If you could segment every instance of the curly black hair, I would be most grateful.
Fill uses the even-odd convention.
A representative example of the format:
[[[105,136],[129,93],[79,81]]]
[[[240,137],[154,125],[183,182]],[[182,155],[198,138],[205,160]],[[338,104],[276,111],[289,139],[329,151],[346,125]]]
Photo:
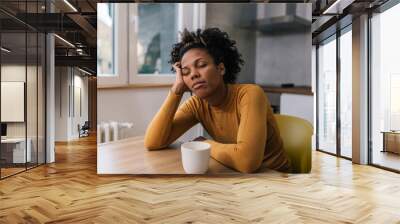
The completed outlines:
[[[225,66],[226,71],[223,78],[225,83],[235,83],[238,74],[241,70],[241,67],[244,63],[242,56],[238,51],[236,45],[236,41],[230,39],[227,33],[222,31],[218,28],[208,28],[203,30],[199,29],[194,32],[189,32],[186,28],[181,34],[181,42],[174,44],[170,55],[171,57],[169,63],[173,64],[180,61],[185,52],[192,48],[205,48],[212,57],[216,65],[222,62]],[[173,67],[171,70],[174,71]]]

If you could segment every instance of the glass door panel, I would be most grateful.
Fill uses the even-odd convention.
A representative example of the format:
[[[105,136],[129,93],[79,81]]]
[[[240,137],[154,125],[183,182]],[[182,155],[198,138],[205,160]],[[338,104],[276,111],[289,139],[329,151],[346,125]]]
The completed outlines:
[[[371,56],[372,61],[371,82],[371,112],[372,162],[373,164],[397,170],[400,170],[400,102],[399,98],[400,94],[400,66],[398,54],[400,51],[400,30],[396,28],[400,19],[400,3],[381,13],[373,15],[371,19],[371,39],[372,43]]]
[[[344,30],[342,35],[340,37],[340,122],[341,120],[340,129],[340,140],[341,144],[340,148],[341,156],[352,158],[352,37],[351,26]]]
[[[318,52],[318,122],[318,149],[324,151],[336,154],[336,129],[337,131],[336,124],[336,77],[336,36],[333,36],[325,42],[319,45]]]
[[[30,152],[26,150],[27,146],[26,141],[26,123],[25,110],[26,106],[25,102],[26,94],[26,76],[27,72],[26,59],[26,32],[3,32],[1,35],[1,48],[7,50],[1,50],[1,108],[1,121],[2,127],[1,152],[1,172],[2,178],[26,170],[26,160]]]

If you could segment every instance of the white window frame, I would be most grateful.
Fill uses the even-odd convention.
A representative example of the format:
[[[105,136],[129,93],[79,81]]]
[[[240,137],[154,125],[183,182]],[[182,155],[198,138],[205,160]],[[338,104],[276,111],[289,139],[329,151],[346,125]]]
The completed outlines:
[[[175,74],[171,72],[167,74],[138,74],[137,71],[138,61],[134,59],[137,58],[137,37],[138,27],[137,23],[138,17],[138,4],[129,4],[129,27],[128,31],[129,35],[128,39],[129,47],[129,84],[173,84],[175,80]],[[205,3],[178,3],[178,31],[181,32],[185,28],[191,30],[195,30],[199,28],[205,29],[206,7]],[[179,34],[177,31],[177,35],[179,39]]]
[[[128,80],[128,60],[126,55],[128,54],[127,46],[128,36],[126,35],[118,35],[121,34],[127,33],[123,31],[128,28],[128,22],[126,18],[128,17],[128,3],[119,3],[115,5],[114,31],[114,65],[114,74],[108,74],[98,75],[98,79],[97,79],[99,87],[108,86],[115,86],[127,84]]]
[[[138,28],[136,23],[137,19],[137,7],[139,3],[113,3],[115,6],[115,28],[114,38],[115,42],[114,57],[114,75],[108,75],[98,76],[98,87],[113,87],[133,85],[140,85],[169,84],[173,84],[175,80],[175,74],[172,73],[168,74],[150,74],[142,75],[137,73],[138,62],[134,59],[137,58],[137,32]],[[206,3],[178,3],[178,30],[179,32],[186,28],[190,30],[195,30],[199,28],[204,29],[206,21]],[[179,39],[179,34],[177,31],[177,35]]]

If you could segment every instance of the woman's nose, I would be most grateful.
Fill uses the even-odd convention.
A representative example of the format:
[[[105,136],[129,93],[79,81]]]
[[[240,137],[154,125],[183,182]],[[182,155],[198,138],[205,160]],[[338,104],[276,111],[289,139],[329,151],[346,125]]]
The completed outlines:
[[[192,70],[191,75],[191,80],[195,80],[193,79],[198,78],[200,77],[200,75],[197,70]]]

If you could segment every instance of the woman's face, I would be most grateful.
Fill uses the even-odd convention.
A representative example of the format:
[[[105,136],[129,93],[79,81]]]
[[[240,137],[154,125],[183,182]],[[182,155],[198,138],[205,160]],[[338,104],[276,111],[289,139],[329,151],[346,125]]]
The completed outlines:
[[[194,48],[187,51],[183,56],[181,60],[181,71],[184,82],[191,91],[200,98],[205,99],[213,95],[216,89],[220,87],[224,83],[223,76],[225,72],[225,68],[223,63],[216,65],[212,57],[205,49],[198,48]]]

